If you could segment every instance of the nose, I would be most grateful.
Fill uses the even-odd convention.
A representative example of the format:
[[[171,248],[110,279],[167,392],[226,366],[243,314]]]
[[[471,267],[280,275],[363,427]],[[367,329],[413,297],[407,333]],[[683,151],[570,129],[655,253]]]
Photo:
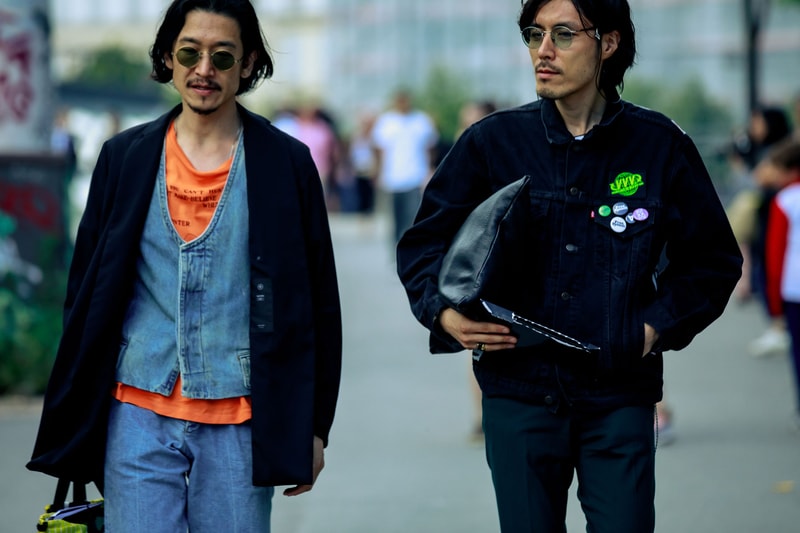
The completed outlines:
[[[199,61],[195,67],[196,72],[201,75],[206,75],[214,70],[211,54],[204,52],[200,54]]]
[[[538,48],[535,51],[539,57],[545,58],[552,57],[554,54],[556,49],[554,40],[552,38],[552,33],[548,32],[544,37]]]

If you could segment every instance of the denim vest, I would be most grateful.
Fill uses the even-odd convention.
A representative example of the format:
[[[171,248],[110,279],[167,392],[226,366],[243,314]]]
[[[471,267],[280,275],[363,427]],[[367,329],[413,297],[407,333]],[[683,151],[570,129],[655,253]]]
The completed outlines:
[[[248,209],[243,144],[239,141],[225,187],[210,223],[202,235],[190,242],[184,242],[174,228],[168,208],[166,193],[165,158],[163,154],[140,244],[140,256],[137,263],[137,277],[123,326],[121,349],[117,369],[117,381],[143,390],[168,395],[172,392],[178,376],[182,377],[182,394],[187,398],[214,399],[250,395]]]

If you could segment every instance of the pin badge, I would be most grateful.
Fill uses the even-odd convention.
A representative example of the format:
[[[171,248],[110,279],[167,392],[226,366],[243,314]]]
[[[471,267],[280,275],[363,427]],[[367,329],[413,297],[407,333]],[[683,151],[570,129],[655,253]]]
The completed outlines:
[[[627,213],[629,214],[625,215],[625,219],[626,223],[630,224],[634,224],[636,221],[633,213]]]
[[[614,214],[619,216],[623,216],[627,214],[629,210],[628,205],[623,202],[618,202],[613,205],[612,209]]]
[[[607,205],[603,205],[598,208],[598,214],[603,217],[608,217],[611,213],[611,208]]]
[[[649,217],[649,213],[647,209],[641,208],[637,208],[639,209],[634,210],[633,215],[635,220],[638,221],[644,221],[648,219]]]
[[[619,217],[614,217],[610,222],[610,227],[615,233],[620,233],[624,232],[627,228],[627,224],[623,218]]]

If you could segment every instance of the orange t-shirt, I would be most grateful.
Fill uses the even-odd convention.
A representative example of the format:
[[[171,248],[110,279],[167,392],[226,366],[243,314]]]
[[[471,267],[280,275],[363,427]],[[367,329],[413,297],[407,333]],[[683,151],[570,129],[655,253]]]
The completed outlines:
[[[232,162],[232,156],[217,169],[206,172],[197,171],[178,145],[174,122],[168,130],[166,142],[166,176],[168,208],[174,227],[183,240],[188,242],[202,235],[212,218],[225,186]],[[167,396],[143,390],[118,382],[113,394],[117,400],[150,410],[164,416],[195,422],[213,424],[239,424],[252,418],[251,401],[249,396],[210,400],[185,398],[181,394],[181,380],[180,375],[171,394]]]

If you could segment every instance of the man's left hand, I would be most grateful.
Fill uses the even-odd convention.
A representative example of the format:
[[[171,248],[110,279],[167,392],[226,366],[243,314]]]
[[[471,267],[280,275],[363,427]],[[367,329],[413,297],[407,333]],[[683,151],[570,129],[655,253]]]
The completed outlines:
[[[313,446],[313,480],[311,485],[300,485],[284,490],[283,494],[286,496],[295,496],[311,491],[319,474],[325,465],[324,460],[324,447],[322,439],[315,436]]]
[[[658,333],[653,327],[646,323],[644,325],[644,351],[641,357],[643,357],[650,353],[652,349],[659,337]]]

